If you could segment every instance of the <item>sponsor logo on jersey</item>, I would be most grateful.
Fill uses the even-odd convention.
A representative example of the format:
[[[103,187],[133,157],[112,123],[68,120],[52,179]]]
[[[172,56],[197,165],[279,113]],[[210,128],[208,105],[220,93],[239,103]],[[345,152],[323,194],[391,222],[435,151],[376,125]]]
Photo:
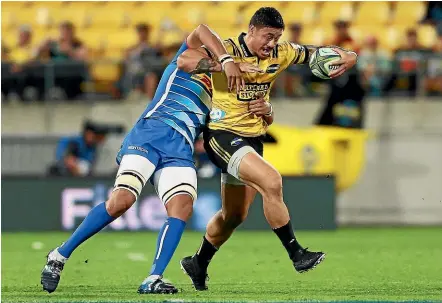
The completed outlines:
[[[217,108],[213,108],[210,113],[210,119],[212,122],[216,122],[224,118],[226,114],[223,110]]]
[[[267,93],[270,88],[270,82],[266,82],[268,83],[246,83],[245,88],[244,90],[241,90],[237,96],[238,101],[250,101],[258,99],[264,97]]]
[[[244,140],[241,138],[236,138],[231,141],[231,146],[237,146]]]
[[[131,150],[137,150],[147,154],[148,152],[147,150],[141,147],[137,146],[129,146],[128,149]]]
[[[279,64],[272,64],[267,68],[266,73],[275,73],[279,70],[280,66]]]

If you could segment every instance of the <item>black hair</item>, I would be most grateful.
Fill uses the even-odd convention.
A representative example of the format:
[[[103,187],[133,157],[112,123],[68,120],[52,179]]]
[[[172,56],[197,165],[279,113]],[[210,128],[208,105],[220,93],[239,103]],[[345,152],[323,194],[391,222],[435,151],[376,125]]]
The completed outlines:
[[[282,17],[278,10],[272,7],[263,7],[259,9],[258,9],[252,17],[249,25],[252,25],[256,27],[269,27],[281,29],[285,29],[285,25]]]

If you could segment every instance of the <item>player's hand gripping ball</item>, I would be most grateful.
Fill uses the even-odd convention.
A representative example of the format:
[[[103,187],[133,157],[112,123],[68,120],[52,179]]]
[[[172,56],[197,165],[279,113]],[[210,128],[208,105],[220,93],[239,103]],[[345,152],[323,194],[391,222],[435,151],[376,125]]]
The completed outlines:
[[[338,69],[340,65],[332,65],[341,59],[341,55],[338,52],[331,48],[326,47],[322,47],[317,49],[311,56],[309,61],[309,65],[311,70],[314,75],[322,79],[331,79],[330,73]]]

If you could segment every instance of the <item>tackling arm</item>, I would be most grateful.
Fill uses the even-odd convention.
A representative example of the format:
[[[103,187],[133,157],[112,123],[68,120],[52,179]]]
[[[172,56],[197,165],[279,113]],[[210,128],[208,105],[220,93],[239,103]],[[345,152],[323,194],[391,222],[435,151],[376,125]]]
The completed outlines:
[[[192,49],[197,49],[204,45],[209,50],[218,58],[228,55],[230,57],[222,41],[217,34],[208,27],[208,26],[201,24],[188,36],[186,41],[189,48]]]
[[[179,69],[191,74],[196,74],[208,72],[222,72],[222,67],[220,63],[210,57],[208,52],[204,48],[200,48],[196,49],[189,49],[184,52],[179,56],[177,61],[177,65]]]
[[[241,88],[245,87],[245,82],[241,74],[240,68],[235,64],[233,59],[224,46],[222,41],[217,34],[210,29],[205,25],[199,25],[188,37],[186,41],[188,48],[193,49],[199,48],[203,45],[214,54],[215,58],[219,61],[223,70],[227,77],[229,91],[232,91],[235,86],[238,94]],[[217,66],[212,62],[207,62],[207,57],[199,66],[199,67],[191,70],[196,70],[200,73],[206,71],[216,71],[214,70],[210,70]]]

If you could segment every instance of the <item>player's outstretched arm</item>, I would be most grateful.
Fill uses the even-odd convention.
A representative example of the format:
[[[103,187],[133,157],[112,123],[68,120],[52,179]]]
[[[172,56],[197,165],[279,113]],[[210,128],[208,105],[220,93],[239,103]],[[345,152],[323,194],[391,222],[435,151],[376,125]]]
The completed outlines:
[[[334,65],[336,65],[340,66],[339,68],[330,73],[330,78],[335,78],[340,76],[346,71],[352,68],[357,62],[357,54],[354,52],[343,48],[338,46],[320,46],[322,47],[327,47],[332,48],[337,52],[340,54],[341,58],[340,60],[335,62]],[[308,51],[310,57],[319,47],[319,46],[308,45],[305,45]]]

